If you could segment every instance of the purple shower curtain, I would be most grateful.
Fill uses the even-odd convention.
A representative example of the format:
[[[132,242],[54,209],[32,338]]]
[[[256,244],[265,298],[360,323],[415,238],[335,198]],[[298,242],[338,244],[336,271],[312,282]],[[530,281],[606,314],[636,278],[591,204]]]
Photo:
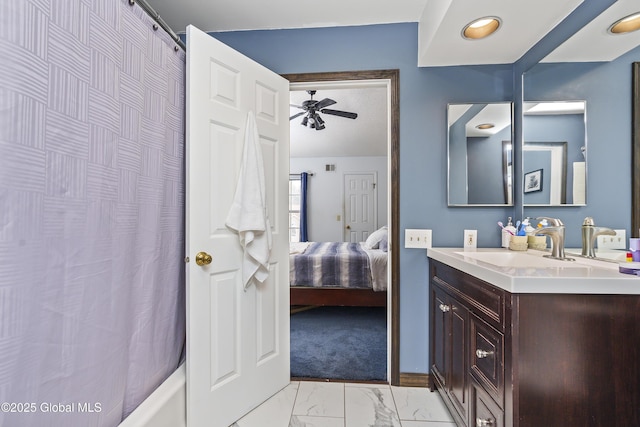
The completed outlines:
[[[153,30],[153,21],[137,5],[131,6],[127,0],[24,0],[0,3],[0,44],[3,58],[0,62],[0,402],[8,402],[14,411],[0,411],[0,426],[64,426],[68,427],[115,426],[177,368],[185,336],[184,295],[184,170],[184,97],[185,55],[163,30]]]

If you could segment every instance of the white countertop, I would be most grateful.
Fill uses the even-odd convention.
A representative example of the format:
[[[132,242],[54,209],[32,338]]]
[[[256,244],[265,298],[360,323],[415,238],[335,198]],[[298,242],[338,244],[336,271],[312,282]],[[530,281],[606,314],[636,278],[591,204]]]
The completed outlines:
[[[618,263],[575,257],[575,261],[561,261],[542,257],[549,252],[533,250],[517,252],[502,248],[480,248],[465,252],[463,248],[429,248],[427,252],[427,256],[490,283],[511,293],[545,293],[568,294],[619,294],[640,295],[640,277],[635,275],[619,273]],[[506,265],[511,257],[514,259],[509,266],[500,266],[495,263],[484,261],[494,256],[498,259],[504,259]]]

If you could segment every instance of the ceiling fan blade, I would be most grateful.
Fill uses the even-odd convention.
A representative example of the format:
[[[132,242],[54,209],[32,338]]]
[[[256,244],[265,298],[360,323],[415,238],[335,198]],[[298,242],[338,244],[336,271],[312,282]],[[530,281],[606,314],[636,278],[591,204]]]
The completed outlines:
[[[328,109],[323,109],[322,108],[321,113],[327,114],[334,115],[346,118],[355,119],[358,117],[357,113],[347,112],[338,110]]]
[[[292,120],[306,113],[303,111],[301,112],[300,112],[292,116],[290,116],[290,120]]]
[[[303,109],[303,106],[298,105],[294,104],[290,104],[290,107],[294,107],[296,108]]]
[[[315,109],[320,110],[326,107],[337,103],[333,100],[328,98],[324,98],[316,103],[314,106]]]

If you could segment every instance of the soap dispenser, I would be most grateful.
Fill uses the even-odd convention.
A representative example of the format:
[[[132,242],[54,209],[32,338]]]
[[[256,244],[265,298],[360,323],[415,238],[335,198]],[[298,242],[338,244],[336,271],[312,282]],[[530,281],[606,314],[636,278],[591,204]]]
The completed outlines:
[[[508,217],[508,222],[506,226],[502,229],[502,247],[507,248],[509,247],[510,240],[512,235],[515,235],[517,230],[516,229],[512,222],[512,217]]]

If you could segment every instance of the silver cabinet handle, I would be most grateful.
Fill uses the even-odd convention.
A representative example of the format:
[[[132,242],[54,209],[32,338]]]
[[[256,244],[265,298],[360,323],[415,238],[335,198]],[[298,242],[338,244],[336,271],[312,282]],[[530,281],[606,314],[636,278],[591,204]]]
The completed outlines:
[[[493,351],[489,351],[478,349],[476,351],[476,357],[479,359],[485,358],[489,356],[494,354],[494,352]]]
[[[494,425],[494,420],[492,419],[486,419],[476,418],[476,426],[479,427],[491,426]]]
[[[442,312],[446,312],[450,311],[450,307],[449,305],[441,304],[440,303],[439,307]]]

